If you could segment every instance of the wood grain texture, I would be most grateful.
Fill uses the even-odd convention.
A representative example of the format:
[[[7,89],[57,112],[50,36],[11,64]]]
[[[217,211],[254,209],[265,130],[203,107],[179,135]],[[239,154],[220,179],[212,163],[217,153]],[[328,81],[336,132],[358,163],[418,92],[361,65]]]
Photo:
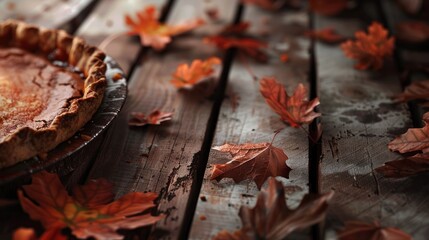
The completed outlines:
[[[184,218],[186,207],[190,197],[190,190],[193,183],[201,149],[213,102],[210,98],[212,88],[210,84],[198,86],[194,91],[178,91],[169,82],[171,75],[179,63],[188,63],[197,58],[204,59],[217,54],[218,50],[202,42],[202,37],[219,31],[222,25],[209,23],[190,34],[179,37],[162,52],[149,52],[138,64],[130,80],[128,101],[106,138],[88,178],[106,177],[115,184],[117,195],[122,195],[130,191],[151,191],[159,193],[159,203],[158,212],[167,214],[165,220],[157,224],[153,230],[151,237],[157,239],[161,237],[175,239],[179,237]],[[227,0],[207,2],[194,0],[181,0],[176,2],[168,19],[169,23],[176,23],[197,17],[204,17],[206,7],[216,7],[224,9],[220,14],[221,22],[231,22],[235,14],[236,1]],[[173,121],[157,126],[149,126],[141,128],[130,128],[127,123],[130,112],[139,111],[147,113],[155,109],[159,109],[163,111],[174,111]]]
[[[308,84],[309,59],[308,52],[310,46],[309,42],[303,35],[309,25],[306,10],[296,11],[268,12],[252,6],[245,6],[243,21],[249,21],[251,25],[250,32],[268,42],[270,46],[268,63],[260,63],[239,54],[236,55],[229,77],[227,96],[223,101],[217,125],[213,146],[221,145],[225,143],[238,144],[247,143],[270,142],[276,129],[285,128],[276,138],[273,145],[284,150],[288,156],[287,164],[292,168],[289,179],[281,178],[285,185],[288,202],[293,207],[297,206],[303,195],[308,192],[307,184],[308,180],[307,170],[308,162],[308,141],[306,133],[301,129],[292,128],[281,121],[280,117],[269,108],[259,91],[259,81],[253,78],[248,69],[259,77],[268,76],[274,76],[285,85],[290,93],[298,83]],[[212,164],[226,163],[231,157],[227,154],[212,150],[210,154],[190,236],[191,239],[209,239],[215,235],[221,230],[235,230],[241,227],[241,222],[237,212],[241,205],[253,207],[256,201],[258,190],[254,182],[247,180],[237,184],[231,179],[224,179],[219,182],[209,180],[211,175]],[[291,59],[286,63],[280,62],[280,53],[287,53]],[[234,107],[236,100],[238,105]]]
[[[388,61],[383,70],[379,71],[358,71],[353,68],[354,62],[345,58],[339,46],[329,46],[322,43],[316,43],[316,61],[321,102],[322,122],[324,130],[323,140],[323,155],[321,161],[321,175],[322,191],[335,190],[336,192],[332,202],[327,221],[328,235],[333,235],[333,231],[341,226],[345,220],[380,221],[382,225],[398,227],[411,234],[418,240],[429,233],[424,226],[429,213],[423,210],[428,203],[429,187],[424,182],[424,176],[400,180],[384,179],[373,170],[389,160],[400,158],[397,154],[390,152],[387,147],[388,142],[411,126],[410,114],[405,104],[394,104],[390,98],[401,91],[398,72],[392,61]],[[351,36],[357,29],[365,29],[372,19],[362,12],[350,12],[339,18],[330,18],[315,16],[315,28],[334,27],[339,33]]]

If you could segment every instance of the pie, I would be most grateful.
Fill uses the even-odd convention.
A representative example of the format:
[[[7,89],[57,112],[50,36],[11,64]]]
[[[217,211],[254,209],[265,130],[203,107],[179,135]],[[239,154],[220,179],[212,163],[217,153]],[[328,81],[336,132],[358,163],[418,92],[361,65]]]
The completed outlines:
[[[12,20],[0,23],[0,168],[6,167],[54,149],[57,145],[71,137],[90,120],[102,102],[107,81],[105,76],[106,66],[104,62],[104,53],[94,47],[88,45],[80,38],[71,36],[61,30],[51,30]]]

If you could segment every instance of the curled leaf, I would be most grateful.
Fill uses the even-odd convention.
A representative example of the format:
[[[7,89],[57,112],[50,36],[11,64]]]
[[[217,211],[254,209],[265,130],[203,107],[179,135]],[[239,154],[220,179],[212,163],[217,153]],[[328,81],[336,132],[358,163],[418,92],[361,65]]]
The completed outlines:
[[[171,112],[162,112],[158,110],[155,110],[148,115],[138,112],[134,112],[130,113],[131,117],[128,123],[131,126],[136,126],[155,125],[159,125],[163,122],[171,120],[172,118],[173,113]]]
[[[288,96],[288,95],[283,85],[276,80],[275,78],[271,77],[266,77],[261,80],[260,85],[260,91],[269,106],[280,116],[282,120],[288,123],[293,127],[298,127],[305,123],[310,123],[315,118],[320,116],[322,114],[314,112],[314,108],[320,103],[318,97],[310,101],[307,100],[307,89],[301,84],[298,85],[294,92],[292,96]]]
[[[258,199],[254,208],[241,207],[239,213],[241,219],[243,224],[242,228],[234,233],[230,233],[226,231],[221,231],[214,239],[218,240],[249,239],[283,239],[295,231],[304,229],[316,223],[323,221],[325,217],[328,205],[328,201],[333,197],[334,192],[330,192],[322,195],[305,195],[300,204],[296,209],[289,209],[286,203],[284,188],[282,183],[273,178],[269,178],[267,187],[262,190],[258,195]]]
[[[355,34],[356,40],[349,40],[341,45],[341,47],[347,57],[353,59],[357,60],[357,64],[355,66],[356,69],[362,70],[371,68],[377,70],[382,68],[385,58],[391,56],[393,52],[394,46],[394,37],[388,37],[388,32],[380,23],[374,22],[368,29],[368,33],[361,31],[357,31]]]
[[[172,25],[163,24],[158,21],[158,14],[154,6],[149,6],[144,9],[136,13],[137,17],[135,20],[129,15],[125,15],[125,21],[126,25],[130,28],[129,35],[140,35],[141,44],[144,46],[150,46],[157,50],[163,50],[167,44],[171,42],[171,37],[187,32],[205,23],[202,19],[197,19],[186,22],[182,24]]]
[[[221,60],[216,57],[212,57],[204,60],[197,59],[192,62],[190,66],[187,64],[180,64],[177,68],[175,72],[172,77],[171,83],[177,88],[189,88],[193,86],[197,83],[209,77],[213,74],[214,70],[214,65],[218,65],[221,64]]]
[[[339,240],[358,240],[362,239],[381,240],[411,240],[412,237],[399,229],[391,227],[382,227],[379,223],[375,222],[374,224],[370,224],[362,222],[354,221],[350,221],[345,223],[344,229],[339,232],[338,235]]]

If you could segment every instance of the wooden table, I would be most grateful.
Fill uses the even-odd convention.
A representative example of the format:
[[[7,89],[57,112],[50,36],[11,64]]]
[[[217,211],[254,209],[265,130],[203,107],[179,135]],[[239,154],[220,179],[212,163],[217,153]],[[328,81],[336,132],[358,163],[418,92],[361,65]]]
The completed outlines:
[[[309,40],[303,33],[314,28],[333,27],[342,34],[351,37],[356,30],[364,29],[373,21],[379,21],[391,29],[395,23],[406,17],[388,0],[362,1],[355,10],[336,17],[324,17],[310,13],[306,9],[269,12],[250,5],[241,5],[238,0],[83,0],[55,1],[19,1],[11,5],[8,0],[0,3],[0,18],[17,18],[50,27],[61,28],[84,38],[91,44],[98,45],[108,36],[127,31],[123,18],[126,13],[133,13],[151,4],[164,9],[160,20],[174,23],[197,17],[207,18],[206,10],[219,9],[219,18],[188,34],[177,38],[161,53],[140,46],[138,39],[126,36],[118,38],[107,47],[107,53],[120,64],[128,78],[128,98],[120,114],[107,131],[73,157],[85,159],[83,164],[69,171],[62,179],[66,185],[84,182],[88,179],[106,178],[115,184],[116,197],[131,191],[151,191],[159,193],[157,213],[166,213],[166,218],[153,227],[125,232],[128,239],[209,239],[222,229],[233,230],[242,226],[237,213],[241,205],[254,206],[258,190],[251,180],[235,184],[229,179],[216,182],[209,180],[211,164],[227,162],[228,155],[211,150],[212,146],[227,143],[266,142],[272,138],[274,130],[286,127],[273,142],[289,155],[290,179],[283,179],[286,188],[288,204],[296,207],[304,194],[336,190],[326,221],[313,231],[300,232],[291,239],[320,239],[322,235],[332,239],[345,220],[380,221],[383,225],[397,227],[412,235],[416,239],[427,239],[429,235],[429,193],[428,174],[397,180],[386,179],[373,170],[388,161],[399,157],[387,149],[387,143],[410,127],[422,125],[420,120],[424,109],[415,104],[394,104],[391,99],[408,82],[401,82],[400,73],[409,66],[428,63],[429,53],[399,45],[394,56],[381,71],[358,71],[353,68],[354,62],[345,58],[338,45],[329,45]],[[258,76],[275,75],[290,91],[300,82],[310,88],[310,97],[321,97],[321,123],[324,130],[321,140],[314,145],[302,129],[288,128],[266,104],[259,92],[259,84],[249,73],[249,68]],[[226,25],[244,21],[252,23],[250,31],[269,43],[271,50],[288,52],[290,59],[287,63],[281,62],[277,54],[271,54],[267,64],[250,60],[243,61],[234,49],[222,53],[215,48],[202,42],[202,37],[216,33]],[[173,70],[181,63],[188,63],[197,58],[204,59],[214,55],[223,57],[223,66],[219,75],[217,87],[212,94],[199,91],[178,91],[168,83]],[[149,126],[142,128],[130,128],[127,124],[129,113],[135,111],[148,112],[154,109],[174,112],[173,121],[159,126]],[[0,213],[1,236],[5,236],[18,226],[33,226],[25,213],[17,205]],[[315,122],[309,126],[310,133],[315,132]]]

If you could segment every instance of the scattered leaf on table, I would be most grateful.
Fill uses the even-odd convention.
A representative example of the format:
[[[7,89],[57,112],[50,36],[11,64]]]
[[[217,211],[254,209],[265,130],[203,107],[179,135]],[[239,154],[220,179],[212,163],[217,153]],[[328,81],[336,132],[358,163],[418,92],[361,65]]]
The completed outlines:
[[[375,169],[377,172],[381,173],[384,177],[391,178],[401,178],[416,175],[420,173],[427,172],[429,171],[429,153],[420,153],[422,154],[417,154],[413,156],[402,159],[387,162],[382,166]]]
[[[170,82],[177,88],[189,88],[193,86],[197,83],[209,77],[213,74],[214,70],[214,66],[221,64],[221,60],[216,57],[212,57],[205,60],[197,59],[192,62],[190,66],[187,64],[180,64],[177,68],[175,72],[172,76],[172,80]]]
[[[289,61],[289,55],[285,53],[284,53],[280,55],[280,60],[285,63]]]
[[[421,9],[423,5],[423,0],[396,0],[396,1],[399,5],[406,13],[411,14],[417,14]]]
[[[423,115],[423,119],[425,126],[421,128],[411,128],[407,130],[407,132],[399,136],[393,140],[388,144],[389,150],[396,151],[400,153],[406,153],[420,151],[425,152],[429,152],[429,111]]]
[[[158,110],[155,110],[148,115],[138,112],[133,112],[130,114],[131,118],[129,120],[128,124],[131,126],[136,126],[155,125],[159,125],[163,122],[171,120],[172,118],[173,113],[171,112],[162,112]]]
[[[345,223],[344,229],[339,232],[337,236],[339,240],[359,240],[363,239],[378,240],[411,240],[412,237],[399,229],[391,227],[383,227],[378,223],[369,224],[367,223],[355,221],[350,221]]]
[[[403,41],[409,42],[412,43],[421,43],[429,40],[429,24],[425,22],[421,21],[406,21],[400,23],[396,25],[396,34],[397,38]]]
[[[322,15],[335,15],[341,12],[347,8],[348,6],[348,0],[310,0],[310,8],[312,11]]]
[[[262,51],[269,46],[266,42],[258,40],[253,38],[245,37],[218,36],[212,36],[204,38],[204,42],[207,43],[212,44],[221,49],[226,50],[230,48],[236,48],[240,51],[249,56],[259,61],[263,62],[267,61],[267,55]]]
[[[212,147],[214,149],[223,152],[230,153],[232,157],[230,161],[224,164],[214,164],[211,176],[211,180],[215,179],[219,181],[224,178],[231,178],[237,183],[247,179],[253,179],[255,182],[259,190],[268,177],[273,176],[280,176],[288,178],[291,168],[285,163],[288,158],[282,150],[274,146],[270,143],[247,143],[238,145],[232,144],[225,144],[221,146]]]
[[[307,90],[303,84],[299,84],[295,90],[292,96],[288,96],[288,95],[283,85],[276,80],[275,78],[271,77],[266,77],[261,80],[260,85],[260,91],[269,106],[280,116],[282,120],[288,123],[293,127],[298,127],[305,123],[310,123],[315,118],[320,116],[322,114],[314,112],[314,108],[320,104],[319,100],[320,99],[316,98],[310,101],[307,100]]]
[[[43,226],[46,230],[45,234],[52,236],[60,231],[64,228],[70,228],[73,235],[83,239],[91,237],[101,240],[113,239],[123,239],[123,236],[119,235],[115,230],[122,229],[133,229],[153,224],[164,217],[141,213],[156,206],[153,202],[156,198],[158,194],[135,192],[129,193],[114,201],[113,196],[114,195],[107,193],[112,190],[112,185],[104,180],[93,180],[87,185],[74,187],[73,190],[74,197],[70,196],[61,183],[57,175],[49,173],[44,171],[33,175],[32,184],[23,186],[23,190],[18,190],[18,196],[22,207],[30,216],[34,220],[40,221]]]
[[[160,50],[164,49],[167,44],[171,42],[171,37],[190,31],[203,24],[204,24],[204,20],[200,19],[191,20],[182,24],[172,25],[163,24],[158,21],[158,15],[155,6],[149,6],[144,9],[138,12],[137,13],[137,19],[135,20],[129,15],[125,15],[125,21],[126,25],[130,28],[129,34],[134,35],[140,35],[141,44],[144,46],[150,46],[156,50]]]
[[[274,178],[268,178],[268,186],[259,193],[255,207],[251,209],[243,206],[240,209],[239,214],[243,225],[241,229],[233,233],[222,231],[213,239],[220,240],[229,240],[238,239],[242,240],[263,239],[283,239],[294,231],[301,230],[324,220],[329,200],[333,197],[334,191],[320,195],[305,195],[300,204],[297,208],[292,210],[287,207],[286,202],[283,184]]]
[[[341,45],[341,47],[347,57],[358,61],[354,68],[361,70],[368,69],[373,69],[377,70],[382,68],[385,58],[391,56],[393,52],[395,39],[392,37],[388,37],[388,31],[380,24],[374,21],[368,29],[368,34],[362,31],[357,31],[355,34],[356,40],[349,40]]]
[[[417,81],[413,82],[408,86],[405,89],[402,93],[395,97],[396,101],[404,102],[414,100],[429,100],[429,80],[426,80],[422,81]]]
[[[346,40],[346,39],[344,36],[340,35],[332,28],[323,28],[323,29],[311,31],[308,31],[304,34],[307,36],[313,39],[318,40],[325,43],[332,44],[340,43]]]

